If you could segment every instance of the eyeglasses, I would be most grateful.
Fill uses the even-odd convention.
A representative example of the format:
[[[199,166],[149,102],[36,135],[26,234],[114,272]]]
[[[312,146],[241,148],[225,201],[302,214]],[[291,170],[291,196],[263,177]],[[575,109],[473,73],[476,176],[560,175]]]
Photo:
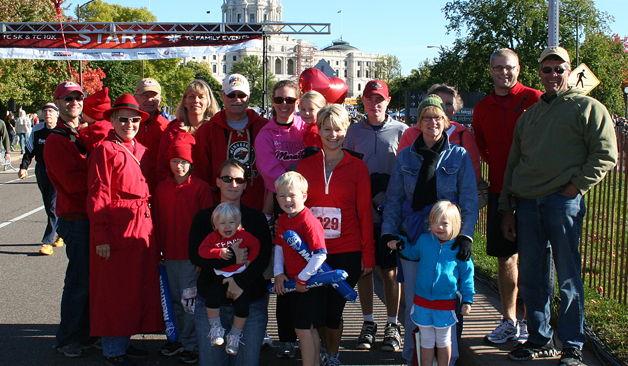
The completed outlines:
[[[244,99],[248,96],[244,93],[240,93],[232,92],[233,93],[225,94],[227,97],[227,98],[231,99],[235,99],[236,97],[240,99]]]
[[[240,177],[236,177],[236,178],[229,176],[222,176],[220,178],[222,182],[230,184],[235,180],[236,183],[239,184],[243,184],[247,181],[244,178]]]
[[[443,117],[441,116],[425,116],[421,118],[422,120],[423,121],[428,122],[433,120],[434,121],[439,122],[443,121]]]
[[[67,102],[71,102],[75,100],[81,102],[79,101],[83,101],[84,97],[83,95],[80,95],[75,97],[67,96],[62,99]]]
[[[279,96],[272,98],[273,103],[278,104],[282,104],[285,100],[286,104],[293,104],[296,102],[297,98],[292,97],[288,97],[284,98]]]
[[[553,71],[554,71],[558,74],[562,74],[567,70],[561,67],[556,67],[552,69],[551,67],[547,66],[545,67],[544,67],[540,70],[545,74],[549,74]]]
[[[509,65],[505,66],[497,65],[499,66],[494,66],[492,67],[493,71],[499,72],[503,72],[505,70],[509,72],[510,72],[518,67],[518,65],[512,66]]]
[[[117,119],[122,123],[126,123],[130,122],[133,123],[137,123],[141,122],[142,117],[136,116],[138,117],[130,117],[122,116],[118,116]]]
[[[192,164],[188,161],[183,159],[179,160],[171,159],[171,161],[170,162],[176,166],[186,166]]]

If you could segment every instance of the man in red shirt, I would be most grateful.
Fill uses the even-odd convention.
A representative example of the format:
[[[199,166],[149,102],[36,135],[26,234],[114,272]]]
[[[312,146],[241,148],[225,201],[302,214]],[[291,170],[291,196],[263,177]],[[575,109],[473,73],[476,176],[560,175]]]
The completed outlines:
[[[149,113],[150,117],[146,120],[142,120],[137,134],[135,139],[147,148],[150,161],[150,171],[148,179],[148,186],[152,195],[158,183],[156,171],[156,163],[162,134],[170,122],[160,114],[159,105],[162,99],[160,85],[154,78],[144,78],[138,82],[136,86],[135,97],[139,105],[141,111]]]
[[[494,52],[490,59],[490,72],[493,78],[495,88],[492,93],[480,101],[474,109],[472,125],[480,155],[489,167],[489,194],[487,228],[487,254],[498,258],[498,277],[503,317],[498,327],[484,338],[486,342],[497,344],[505,343],[510,340],[516,340],[521,343],[526,342],[528,334],[526,320],[517,320],[516,308],[518,273],[517,263],[518,257],[517,242],[510,241],[503,236],[501,229],[502,215],[498,210],[498,203],[509,153],[512,143],[515,126],[518,118],[525,110],[537,102],[542,92],[522,85],[517,81],[520,70],[519,59],[514,51],[504,48]]]
[[[65,240],[68,262],[61,304],[61,320],[56,336],[57,350],[68,357],[79,357],[85,355],[84,346],[89,345],[90,326],[89,321],[89,297],[90,225],[86,208],[87,194],[87,161],[85,149],[77,140],[80,127],[80,118],[83,108],[84,93],[77,83],[67,81],[58,85],[54,94],[54,102],[59,111],[59,117],[56,126],[46,140],[44,147],[44,158],[50,180],[57,191],[56,212],[58,219],[58,233]]]

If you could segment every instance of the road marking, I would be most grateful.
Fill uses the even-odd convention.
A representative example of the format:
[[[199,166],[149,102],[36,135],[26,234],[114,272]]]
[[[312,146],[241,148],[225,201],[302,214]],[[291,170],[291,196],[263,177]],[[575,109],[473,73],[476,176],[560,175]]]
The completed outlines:
[[[0,183],[0,186],[13,183],[34,177],[36,176],[33,174],[31,175],[27,175],[27,177],[23,178],[25,179],[17,178],[13,180],[2,183]],[[35,170],[33,169],[35,168],[30,168],[26,170],[29,171]],[[12,173],[12,172],[0,172],[1,173]],[[15,172],[13,172],[13,174],[15,174]]]
[[[33,214],[44,209],[44,208],[43,204],[42,206],[26,213],[8,221],[1,224],[0,223],[0,228],[2,228],[10,224],[20,220]]]

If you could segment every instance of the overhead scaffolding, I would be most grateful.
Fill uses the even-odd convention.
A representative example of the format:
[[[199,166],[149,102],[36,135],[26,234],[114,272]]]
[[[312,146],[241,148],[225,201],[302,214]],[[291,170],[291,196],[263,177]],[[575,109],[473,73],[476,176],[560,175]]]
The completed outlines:
[[[0,59],[11,59],[92,60],[141,60],[190,57],[200,55],[216,54],[253,46],[255,42],[262,41],[264,81],[263,110],[266,111],[266,76],[268,68],[267,51],[268,53],[267,38],[272,35],[331,35],[331,24],[327,23],[181,23],[97,22],[70,22],[66,23],[34,22],[2,22],[0,26]]]

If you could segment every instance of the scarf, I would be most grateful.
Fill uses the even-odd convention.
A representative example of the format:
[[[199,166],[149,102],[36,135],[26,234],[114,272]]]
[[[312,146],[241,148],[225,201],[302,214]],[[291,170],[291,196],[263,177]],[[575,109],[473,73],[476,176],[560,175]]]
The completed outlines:
[[[422,210],[425,206],[434,204],[437,200],[437,189],[435,172],[437,163],[441,152],[445,144],[448,140],[447,135],[443,134],[441,138],[430,148],[427,147],[422,134],[413,143],[416,152],[423,157],[423,162],[420,168],[416,184],[414,189],[412,203],[412,210],[417,211]]]

